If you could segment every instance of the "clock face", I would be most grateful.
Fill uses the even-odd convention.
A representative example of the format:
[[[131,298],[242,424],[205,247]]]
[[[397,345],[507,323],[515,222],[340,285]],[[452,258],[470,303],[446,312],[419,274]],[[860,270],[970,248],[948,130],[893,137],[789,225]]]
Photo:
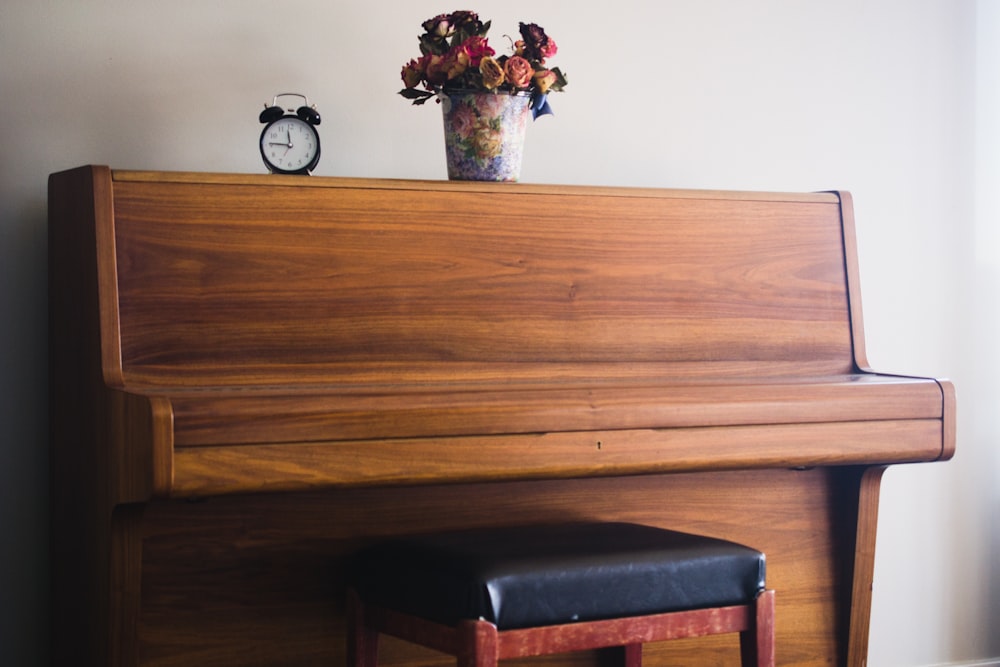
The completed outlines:
[[[262,157],[269,168],[273,171],[283,173],[306,173],[312,170],[318,162],[320,149],[318,134],[313,126],[297,117],[287,116],[279,119],[267,125],[261,135],[260,146]]]

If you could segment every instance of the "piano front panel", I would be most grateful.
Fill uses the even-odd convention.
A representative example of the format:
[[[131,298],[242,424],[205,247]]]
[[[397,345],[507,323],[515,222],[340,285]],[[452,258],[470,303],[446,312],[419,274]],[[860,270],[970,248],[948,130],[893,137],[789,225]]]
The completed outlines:
[[[201,502],[176,501],[149,505],[144,515],[142,601],[139,631],[141,664],[148,667],[189,667],[193,665],[273,667],[343,665],[343,570],[339,567],[360,545],[389,535],[490,524],[582,518],[638,521],[743,541],[767,552],[769,586],[778,591],[777,640],[779,664],[815,667],[841,664],[850,589],[854,519],[861,468],[847,467],[806,470],[763,470],[415,487],[361,488],[328,492],[217,497]],[[738,663],[738,637],[734,635],[691,642],[669,642],[647,648],[648,664],[698,667]],[[453,665],[447,657],[386,639],[381,663],[388,666]],[[597,654],[584,653],[547,659],[550,663],[570,666],[599,665]]]
[[[117,295],[120,330],[119,344],[126,383],[213,385],[236,369],[261,368],[295,383],[298,367],[333,362],[377,367],[385,363],[423,367],[502,364],[683,363],[825,361],[827,373],[849,371],[852,351],[839,202],[834,195],[814,195],[807,205],[798,199],[742,200],[721,195],[620,190],[597,197],[584,188],[533,189],[514,186],[470,192],[412,182],[385,188],[260,184],[250,187],[211,183],[125,180],[114,183],[114,228]]]

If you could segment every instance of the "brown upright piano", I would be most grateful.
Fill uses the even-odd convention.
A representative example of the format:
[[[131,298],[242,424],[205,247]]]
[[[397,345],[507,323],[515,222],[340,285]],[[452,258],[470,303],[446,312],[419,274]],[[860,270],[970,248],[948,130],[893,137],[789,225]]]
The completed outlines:
[[[343,661],[343,564],[359,547],[388,535],[481,525],[577,518],[637,521],[741,541],[767,552],[769,586],[777,591],[777,659],[782,666],[865,665],[880,476],[888,464],[947,460],[954,453],[955,398],[949,382],[873,373],[865,359],[851,200],[846,193],[788,194],[124,171],[84,167],[52,175],[49,182],[53,564],[53,657],[56,665],[231,666],[340,665]],[[723,638],[649,646],[647,665],[731,665],[738,643]],[[447,664],[447,657],[387,641],[382,663],[399,666]],[[556,657],[560,665],[600,665],[597,651]]]

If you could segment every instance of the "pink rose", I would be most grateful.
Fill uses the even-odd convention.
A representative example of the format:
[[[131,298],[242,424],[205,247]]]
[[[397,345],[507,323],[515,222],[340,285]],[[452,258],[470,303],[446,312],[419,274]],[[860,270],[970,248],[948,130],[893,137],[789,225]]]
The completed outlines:
[[[534,73],[534,71],[530,64],[526,59],[519,56],[512,56],[505,62],[504,72],[507,80],[514,88],[526,88],[531,84]]]
[[[543,58],[544,59],[552,57],[556,55],[558,50],[557,46],[554,40],[550,37],[547,38],[547,43],[541,46],[539,50]]]

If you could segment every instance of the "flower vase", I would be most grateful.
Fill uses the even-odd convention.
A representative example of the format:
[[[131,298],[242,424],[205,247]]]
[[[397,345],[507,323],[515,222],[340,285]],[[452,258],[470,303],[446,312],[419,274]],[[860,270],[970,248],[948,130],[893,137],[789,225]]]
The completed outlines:
[[[530,96],[526,94],[497,93],[482,91],[446,91],[442,102],[448,175],[450,180],[517,181],[520,175],[525,132],[530,113]]]

